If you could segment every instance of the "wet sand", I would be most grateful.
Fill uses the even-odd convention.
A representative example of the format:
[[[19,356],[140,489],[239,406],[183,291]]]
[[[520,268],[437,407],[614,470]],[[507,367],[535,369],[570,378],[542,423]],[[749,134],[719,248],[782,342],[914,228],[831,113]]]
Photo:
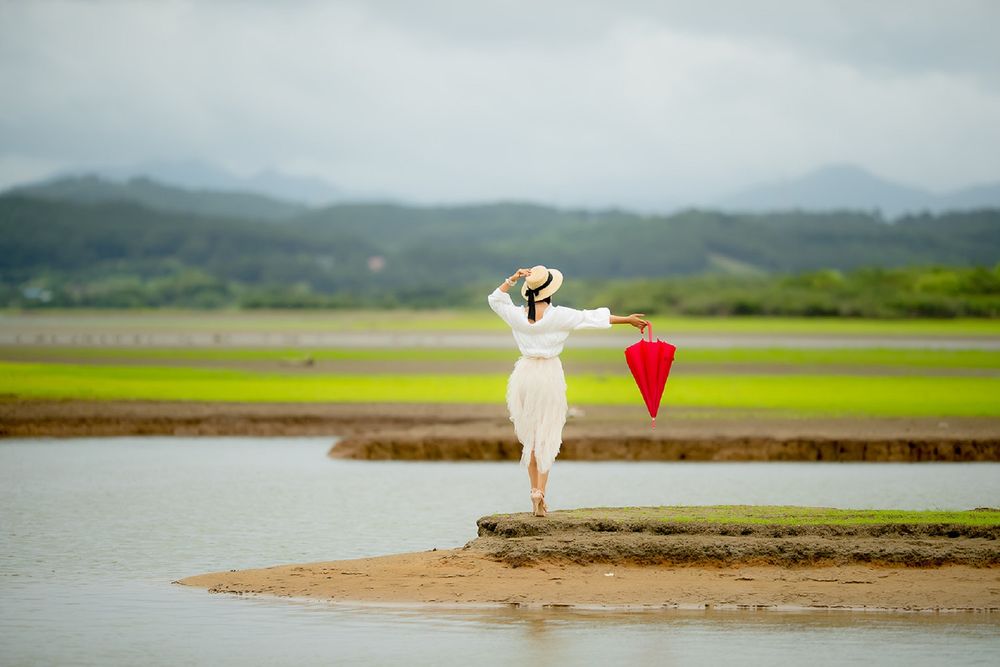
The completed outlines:
[[[549,563],[517,568],[459,548],[357,559],[215,573],[184,578],[177,583],[220,593],[303,597],[345,602],[488,604],[513,604],[534,606],[724,608],[831,608],[889,610],[967,610],[1000,612],[1000,568],[949,566],[932,569],[892,568],[861,565],[787,568],[768,566],[695,567]]]
[[[566,513],[554,512],[544,519],[521,514],[480,518],[479,536],[462,547],[366,558],[212,573],[188,577],[176,583],[220,593],[304,597],[347,602],[488,604],[547,606],[693,608],[821,608],[919,610],[968,610],[1000,612],[1000,553],[996,526],[948,538],[948,527],[900,526],[881,535],[878,527],[862,527],[859,533],[827,526],[808,527],[802,535],[786,535],[783,528],[756,528],[752,535],[718,526],[676,525],[680,533],[651,534],[641,526],[586,526]],[[812,548],[794,563],[768,562],[754,544],[771,541],[771,553],[780,559],[812,540]],[[832,551],[815,551],[816,540],[826,540]],[[920,555],[937,554],[933,563]],[[966,557],[978,553],[978,561]]]
[[[129,435],[155,435],[342,436],[330,455],[343,458],[421,460],[518,460],[520,449],[503,405],[364,403],[344,404],[117,401],[60,401],[0,400],[0,437],[95,437]],[[573,409],[565,430],[560,460],[670,460],[715,461],[778,460],[822,461],[1000,461],[1000,420],[989,418],[799,418],[763,411],[675,409],[662,413],[654,431],[641,406],[588,406]]]

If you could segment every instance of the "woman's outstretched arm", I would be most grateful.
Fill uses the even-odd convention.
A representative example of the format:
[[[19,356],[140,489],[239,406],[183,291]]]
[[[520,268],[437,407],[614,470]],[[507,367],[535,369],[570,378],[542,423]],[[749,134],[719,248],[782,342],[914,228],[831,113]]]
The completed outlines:
[[[643,318],[644,314],[639,314],[633,314],[626,316],[611,315],[610,320],[611,324],[629,324],[638,328],[642,333],[649,322]]]

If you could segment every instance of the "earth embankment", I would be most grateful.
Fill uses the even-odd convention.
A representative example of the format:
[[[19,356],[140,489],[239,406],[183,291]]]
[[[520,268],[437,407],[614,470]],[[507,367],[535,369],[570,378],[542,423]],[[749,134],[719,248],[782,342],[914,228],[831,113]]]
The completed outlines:
[[[0,437],[95,437],[129,435],[157,435],[340,436],[330,453],[332,457],[368,460],[517,460],[521,453],[503,405],[384,403],[263,403],[168,401],[0,400]],[[662,414],[654,431],[641,407],[590,406],[575,410],[565,428],[560,460],[755,461],[1000,461],[1000,420],[990,418],[790,417],[765,411],[673,410]]]
[[[874,520],[866,523],[813,522],[805,523],[763,522],[758,518],[735,516],[732,520],[706,519],[692,514],[689,508],[619,508],[614,511],[592,510],[557,511],[544,518],[523,514],[491,515],[478,519],[478,537],[466,546],[514,566],[563,561],[579,564],[596,563],[647,565],[669,564],[802,566],[863,564],[916,567],[939,567],[943,565],[1000,566],[1000,524],[967,524],[945,521],[936,523]]]

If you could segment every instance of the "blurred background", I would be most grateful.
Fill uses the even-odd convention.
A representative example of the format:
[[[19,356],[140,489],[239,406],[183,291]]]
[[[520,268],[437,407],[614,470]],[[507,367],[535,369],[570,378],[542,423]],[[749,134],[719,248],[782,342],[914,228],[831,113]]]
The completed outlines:
[[[886,664],[984,663],[997,654],[996,621],[987,614],[881,615],[744,611],[609,615],[549,609],[464,613],[396,612],[207,595],[167,583],[199,572],[457,546],[475,535],[478,516],[530,507],[503,392],[518,350],[485,297],[517,268],[545,263],[567,277],[553,303],[644,313],[677,353],[654,431],[621,351],[639,339],[632,327],[574,333],[563,354],[572,410],[548,495],[552,507],[737,504],[945,510],[1000,506],[1000,6],[995,0],[519,1],[0,1],[0,505],[3,509],[0,644],[7,664],[288,663],[443,664],[485,660],[484,664],[610,662],[815,662],[818,656]],[[454,459],[450,461],[359,461],[352,458]]]
[[[0,3],[0,353],[7,363],[0,391],[17,398],[497,402],[514,351],[509,332],[486,305],[486,295],[517,268],[546,263],[567,276],[555,304],[645,313],[681,352],[668,395],[671,404],[857,413],[994,415],[1000,409],[987,399],[1000,372],[1000,49],[994,33],[1000,12],[994,2],[703,2],[243,2],[44,2]],[[627,328],[579,335],[564,357],[579,380],[569,393],[579,403],[639,404],[620,355],[635,333]],[[825,391],[832,377],[853,384],[830,400]],[[219,370],[248,373],[232,387]]]
[[[0,4],[0,188],[0,303],[10,308],[479,308],[489,290],[518,267],[542,263],[563,269],[567,279],[563,303],[665,314],[891,317],[995,317],[1000,311],[1000,75],[995,2],[799,2],[544,2],[7,2]]]

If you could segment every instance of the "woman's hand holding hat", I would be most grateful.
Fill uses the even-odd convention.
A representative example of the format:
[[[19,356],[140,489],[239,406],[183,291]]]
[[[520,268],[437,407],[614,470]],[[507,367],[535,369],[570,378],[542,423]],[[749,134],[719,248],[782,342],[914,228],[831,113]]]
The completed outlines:
[[[502,283],[500,289],[505,292],[511,287],[515,285],[519,278],[528,276],[532,271],[529,269],[520,268]]]
[[[528,276],[531,273],[531,269],[526,269],[520,268],[506,280],[506,283],[511,286],[515,285],[518,279]]]

